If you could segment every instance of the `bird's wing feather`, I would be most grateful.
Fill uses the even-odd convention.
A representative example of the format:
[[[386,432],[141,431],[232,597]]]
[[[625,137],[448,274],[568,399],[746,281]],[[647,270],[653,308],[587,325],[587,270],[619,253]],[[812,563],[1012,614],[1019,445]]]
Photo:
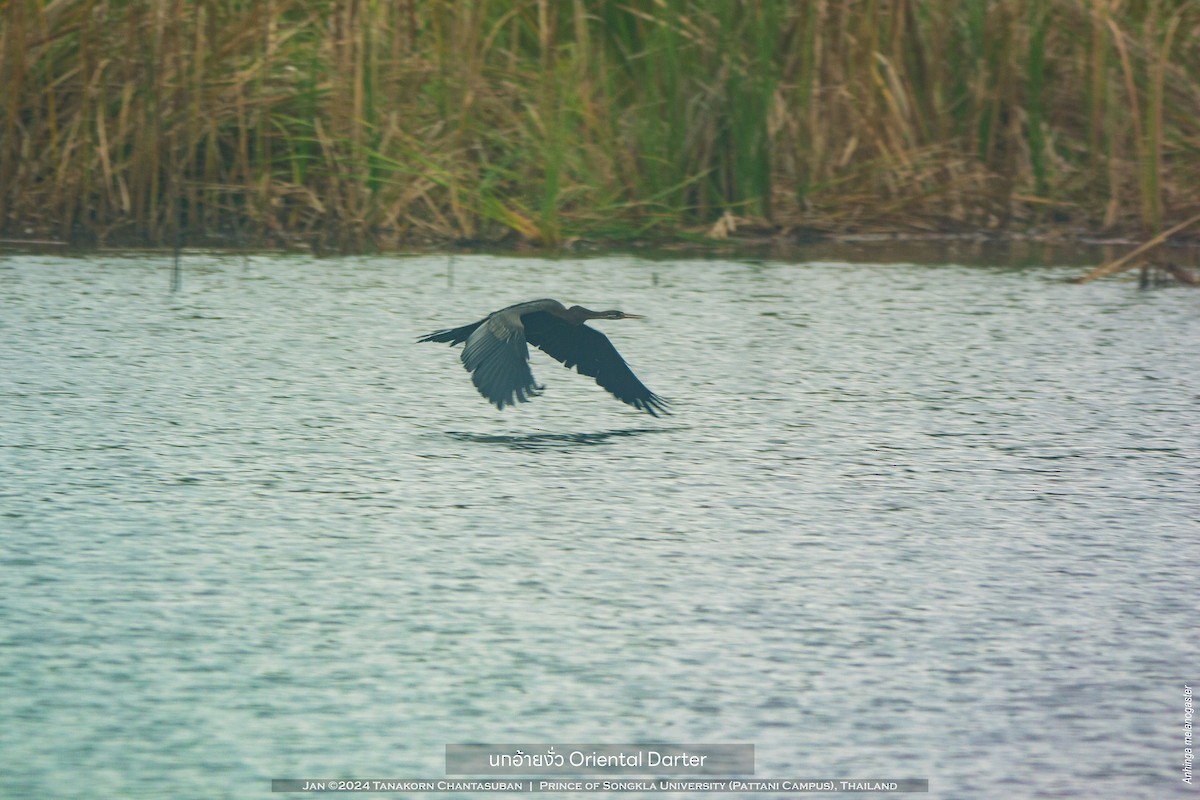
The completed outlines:
[[[472,381],[481,394],[500,409],[518,402],[524,402],[540,393],[540,387],[536,385],[528,363],[528,349],[523,329],[518,318],[515,324],[504,315],[494,314],[477,327],[468,337],[461,356],[462,364],[472,375]]]
[[[484,319],[468,325],[457,328],[439,330],[418,339],[418,343],[425,342],[447,343],[453,346],[465,341],[482,325],[488,320]]]
[[[669,413],[666,402],[649,390],[634,374],[614,346],[602,332],[583,324],[575,325],[546,312],[535,312],[522,315],[525,339],[568,368],[575,367],[579,373],[595,378],[596,383],[627,404],[656,416],[661,413]]]

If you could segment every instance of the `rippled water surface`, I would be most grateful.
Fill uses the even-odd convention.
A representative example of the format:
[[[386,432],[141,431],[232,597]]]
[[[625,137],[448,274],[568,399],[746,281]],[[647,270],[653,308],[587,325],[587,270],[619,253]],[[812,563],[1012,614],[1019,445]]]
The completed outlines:
[[[0,260],[0,789],[4,797],[267,797],[272,777],[442,777],[446,742],[755,742],[758,777],[928,777],[935,797],[1166,797],[1181,793],[1183,683],[1198,681],[1196,545],[1200,530],[1200,294],[1184,288],[1139,291],[1129,281],[1065,284],[1078,267],[609,258],[407,257],[343,259],[186,253],[180,291],[174,293],[162,255],[4,255]],[[501,414],[476,395],[452,348],[413,341],[512,302],[543,297],[648,315],[646,321],[598,322],[648,387],[672,402],[673,416],[657,419],[630,409],[536,351],[532,363],[544,396]]]

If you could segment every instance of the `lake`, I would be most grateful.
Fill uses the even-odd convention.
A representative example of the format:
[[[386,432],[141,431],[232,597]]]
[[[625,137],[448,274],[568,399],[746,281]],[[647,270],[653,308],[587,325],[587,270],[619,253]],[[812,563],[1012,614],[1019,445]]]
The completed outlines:
[[[1200,294],[1178,286],[1141,291],[1128,279],[1069,285],[1081,264],[987,256],[921,263],[831,249],[785,258],[457,255],[347,257],[184,252],[178,291],[163,253],[4,253],[0,269],[0,795],[8,797],[269,797],[271,778],[443,778],[447,742],[753,742],[758,778],[928,778],[931,797],[1183,797],[1183,686],[1198,683],[1196,552],[1200,529]],[[542,297],[647,315],[645,321],[597,321],[644,383],[671,403],[672,416],[652,419],[535,350],[530,361],[544,396],[500,413],[476,393],[453,348],[414,341],[429,331],[466,324],[510,303]]]

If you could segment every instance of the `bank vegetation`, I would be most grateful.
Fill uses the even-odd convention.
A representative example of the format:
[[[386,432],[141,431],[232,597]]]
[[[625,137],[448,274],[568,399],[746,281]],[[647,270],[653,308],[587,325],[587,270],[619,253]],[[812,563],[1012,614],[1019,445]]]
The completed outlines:
[[[89,242],[225,237],[244,242],[298,241],[353,250],[416,242],[460,241],[559,244],[572,240],[719,235],[746,229],[776,236],[855,232],[1080,232],[1149,237],[1200,212],[1200,4],[1194,0],[551,0],[5,0],[0,17],[0,234]]]

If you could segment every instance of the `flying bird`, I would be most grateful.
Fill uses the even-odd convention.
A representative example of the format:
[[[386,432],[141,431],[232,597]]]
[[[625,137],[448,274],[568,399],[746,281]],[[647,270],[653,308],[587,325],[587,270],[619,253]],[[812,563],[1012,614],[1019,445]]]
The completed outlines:
[[[666,402],[641,383],[606,336],[584,322],[594,319],[640,319],[644,317],[615,310],[595,311],[576,305],[568,308],[556,300],[543,299],[516,304],[492,313],[482,320],[461,327],[437,331],[421,338],[419,342],[466,343],[461,355],[462,362],[479,392],[499,409],[538,396],[544,388],[536,384],[530,369],[527,343],[537,347],[568,368],[574,367],[581,374],[595,378],[596,383],[624,402],[653,416],[669,413]]]

